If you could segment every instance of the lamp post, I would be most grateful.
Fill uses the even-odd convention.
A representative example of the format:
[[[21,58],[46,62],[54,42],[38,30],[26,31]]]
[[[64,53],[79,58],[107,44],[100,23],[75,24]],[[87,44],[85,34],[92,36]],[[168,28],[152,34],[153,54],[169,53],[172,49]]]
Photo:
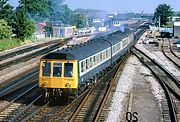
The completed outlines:
[[[111,48],[111,66],[112,64],[112,43],[109,41],[105,39],[104,41],[105,41],[110,44]]]

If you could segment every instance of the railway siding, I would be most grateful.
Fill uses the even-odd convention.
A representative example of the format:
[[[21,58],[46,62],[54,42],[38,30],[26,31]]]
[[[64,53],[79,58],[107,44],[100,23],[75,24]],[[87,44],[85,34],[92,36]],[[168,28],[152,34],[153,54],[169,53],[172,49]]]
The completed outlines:
[[[179,117],[178,116],[179,111],[176,111],[176,110],[180,104],[177,102],[175,101],[179,101],[180,96],[179,93],[179,82],[175,79],[174,78],[171,74],[161,67],[160,64],[159,64],[146,55],[141,51],[136,48],[131,51],[146,65],[144,66],[146,66],[151,70],[154,75],[159,81],[166,94],[166,97],[167,101],[165,101],[161,104],[165,106],[166,107],[162,107],[163,111],[162,109],[163,117],[164,121],[172,121],[177,122]],[[176,96],[174,100],[173,98],[172,95]],[[168,106],[170,108],[167,108],[167,104]]]
[[[169,39],[164,39],[162,40],[163,42],[162,46],[161,44],[163,54],[178,68],[180,71],[180,57],[179,57],[173,52],[171,43]]]

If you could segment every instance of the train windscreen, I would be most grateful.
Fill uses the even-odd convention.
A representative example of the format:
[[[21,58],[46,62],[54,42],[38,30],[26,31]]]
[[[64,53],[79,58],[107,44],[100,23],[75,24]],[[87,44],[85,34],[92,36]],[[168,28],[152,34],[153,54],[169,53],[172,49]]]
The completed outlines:
[[[61,77],[62,69],[62,63],[53,63],[53,77]]]

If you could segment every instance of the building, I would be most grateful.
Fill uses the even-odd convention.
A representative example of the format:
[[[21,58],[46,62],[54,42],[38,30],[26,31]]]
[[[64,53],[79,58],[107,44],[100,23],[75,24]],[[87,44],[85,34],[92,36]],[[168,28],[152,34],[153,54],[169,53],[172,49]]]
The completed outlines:
[[[51,27],[53,28],[53,37],[58,37],[62,38],[67,37],[71,37],[72,36],[74,31],[76,28],[75,26],[65,27],[55,26]]]
[[[180,21],[180,17],[178,16],[174,16],[173,18],[172,16],[172,21],[175,22],[176,21]]]
[[[44,28],[46,25],[46,23],[44,22],[37,22],[39,23],[35,23],[35,33],[34,31],[33,35],[36,39],[45,38],[45,32]]]
[[[174,22],[174,37],[176,37],[180,38],[180,22]]]

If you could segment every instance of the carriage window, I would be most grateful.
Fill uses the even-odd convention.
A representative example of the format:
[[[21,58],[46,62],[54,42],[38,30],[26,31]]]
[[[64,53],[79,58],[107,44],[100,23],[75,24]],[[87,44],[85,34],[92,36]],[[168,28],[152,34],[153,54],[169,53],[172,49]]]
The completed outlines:
[[[64,77],[72,77],[73,75],[73,63],[65,63],[64,66]]]
[[[94,55],[93,60],[95,66],[96,63],[96,59]]]
[[[84,72],[84,68],[83,70],[84,67],[83,64],[83,60],[81,63],[81,72]]]
[[[90,67],[94,66],[93,65],[93,58],[91,56],[90,61]]]
[[[102,61],[103,57],[103,53],[100,53],[100,61]]]
[[[108,50],[106,50],[106,58],[108,58]]]
[[[115,47],[113,45],[113,55],[115,52]]]
[[[98,64],[100,61],[100,54],[98,54]]]
[[[87,70],[86,69],[86,63],[87,62],[83,61],[83,71]]]
[[[109,49],[108,52],[108,57],[111,57],[111,49]]]
[[[118,50],[118,45],[116,45],[116,53]]]
[[[104,51],[103,53],[103,58],[104,60],[106,55]]]
[[[54,63],[53,66],[53,76],[56,77],[61,77],[62,67],[62,63]]]
[[[50,76],[51,72],[51,63],[49,62],[43,62],[42,65],[42,76]]]
[[[88,59],[86,59],[86,71],[88,68]]]

